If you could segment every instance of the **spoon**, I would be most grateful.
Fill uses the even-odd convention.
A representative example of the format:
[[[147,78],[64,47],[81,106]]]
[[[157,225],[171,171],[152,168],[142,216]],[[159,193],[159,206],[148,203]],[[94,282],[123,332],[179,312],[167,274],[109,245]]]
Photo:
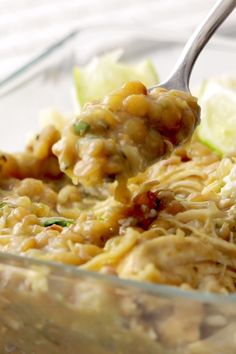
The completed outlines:
[[[236,6],[236,0],[221,0],[216,2],[205,19],[203,21],[197,28],[187,42],[172,72],[166,81],[149,89],[151,90],[157,87],[161,87],[169,90],[172,89],[189,92],[189,82],[191,73],[196,60],[198,56],[209,40],[217,29],[229,15],[233,11]]]

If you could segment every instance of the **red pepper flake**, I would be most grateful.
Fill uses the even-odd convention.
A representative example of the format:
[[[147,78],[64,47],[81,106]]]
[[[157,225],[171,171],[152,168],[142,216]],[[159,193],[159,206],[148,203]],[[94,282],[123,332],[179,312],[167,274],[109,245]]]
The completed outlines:
[[[147,191],[136,196],[133,200],[132,206],[130,208],[127,213],[127,217],[132,217],[137,220],[136,226],[138,226],[144,229],[146,231],[151,224],[156,218],[157,216],[158,215],[154,212],[157,211],[161,208],[161,204],[162,204],[158,197],[158,193],[156,192]]]
[[[174,197],[174,193],[170,191],[160,190],[155,192],[149,191],[144,192],[139,194],[133,199],[131,207],[128,210],[126,216],[131,217],[137,221],[135,225],[144,229],[147,230],[152,223],[157,217],[159,212],[165,209],[169,212],[174,215],[183,209],[182,205],[177,201],[176,201]]]

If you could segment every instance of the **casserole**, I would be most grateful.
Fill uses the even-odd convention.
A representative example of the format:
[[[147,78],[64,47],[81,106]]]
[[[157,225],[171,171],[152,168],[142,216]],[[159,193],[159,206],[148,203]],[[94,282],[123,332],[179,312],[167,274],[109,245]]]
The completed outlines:
[[[51,354],[69,353],[94,354],[130,354],[134,349],[141,354],[170,354],[174,353],[189,354],[234,354],[236,349],[236,320],[235,303],[236,295],[219,295],[189,291],[168,286],[158,285],[119,279],[110,275],[97,274],[70,266],[2,253],[0,257],[0,310],[2,320],[0,331],[0,348],[2,353]],[[22,137],[37,129],[37,115],[40,110],[53,107],[62,112],[73,111],[70,94],[72,83],[71,71],[74,64],[83,64],[96,53],[102,53],[118,46],[124,48],[124,60],[133,60],[148,56],[152,58],[162,78],[169,72],[180,50],[180,44],[170,39],[166,41],[160,33],[157,39],[152,36],[143,37],[137,29],[127,28],[120,30],[111,27],[108,37],[106,28],[95,29],[92,28],[79,32],[73,37],[64,42],[57,50],[45,57],[35,66],[31,66],[22,73],[1,86],[0,112],[1,116],[1,150],[13,151],[21,147]],[[192,87],[204,79],[214,75],[227,74],[234,75],[235,52],[231,43],[216,41],[201,56],[194,72]],[[101,38],[101,46],[94,46],[94,42],[89,44],[95,33]]]

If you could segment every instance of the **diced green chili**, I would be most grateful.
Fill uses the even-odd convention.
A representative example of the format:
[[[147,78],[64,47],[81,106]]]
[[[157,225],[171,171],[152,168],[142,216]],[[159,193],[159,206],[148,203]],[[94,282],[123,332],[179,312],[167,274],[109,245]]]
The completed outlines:
[[[74,223],[74,220],[70,219],[68,219],[61,217],[43,217],[45,218],[41,218],[41,222],[44,227],[47,227],[53,225],[58,225],[63,227],[67,227]]]
[[[79,121],[79,122],[74,124],[74,130],[76,134],[82,136],[87,132],[89,131],[91,127],[88,123],[83,121]]]

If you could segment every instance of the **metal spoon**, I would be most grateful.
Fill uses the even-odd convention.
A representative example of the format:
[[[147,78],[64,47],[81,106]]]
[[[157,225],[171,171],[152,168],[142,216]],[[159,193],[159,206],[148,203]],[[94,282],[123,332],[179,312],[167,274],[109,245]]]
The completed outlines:
[[[196,60],[198,56],[216,30],[236,7],[236,0],[221,0],[216,2],[207,16],[194,32],[187,42],[172,72],[168,79],[162,83],[151,88],[150,90],[156,87],[162,87],[168,89],[168,90],[173,89],[184,91],[189,91],[189,82],[191,73]]]

